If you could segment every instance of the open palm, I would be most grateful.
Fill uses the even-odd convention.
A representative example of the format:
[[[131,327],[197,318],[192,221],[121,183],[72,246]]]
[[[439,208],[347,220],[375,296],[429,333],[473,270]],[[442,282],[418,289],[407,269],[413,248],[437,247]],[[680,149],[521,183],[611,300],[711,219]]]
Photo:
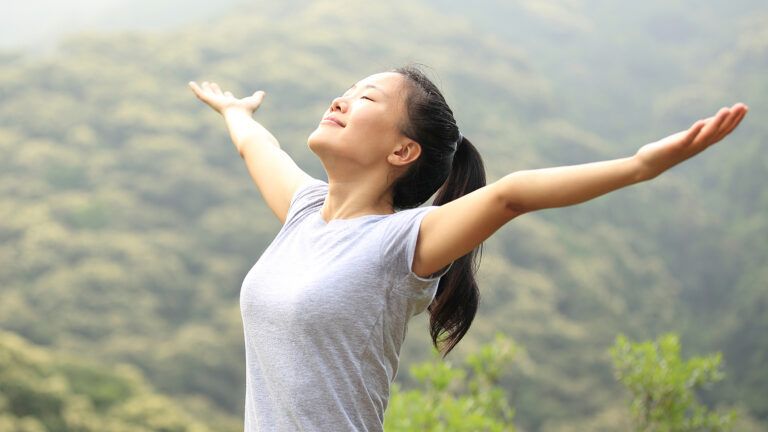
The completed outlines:
[[[202,101],[218,112],[223,114],[225,110],[233,108],[240,109],[253,113],[258,108],[262,101],[265,94],[263,91],[256,91],[253,95],[242,98],[236,98],[230,91],[222,91],[217,83],[205,81],[200,85],[193,81],[188,84],[197,97]]]
[[[638,150],[636,156],[641,162],[647,178],[653,178],[675,165],[699,153],[708,147],[720,141],[735,129],[748,111],[748,107],[742,103],[736,103],[731,108],[722,107],[715,116],[696,121],[689,129],[673,134],[653,143],[646,144]]]

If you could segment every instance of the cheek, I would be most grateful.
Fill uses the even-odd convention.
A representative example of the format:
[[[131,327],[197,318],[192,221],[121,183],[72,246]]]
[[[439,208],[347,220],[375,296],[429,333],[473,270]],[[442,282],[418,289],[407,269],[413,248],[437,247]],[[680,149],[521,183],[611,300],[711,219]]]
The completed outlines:
[[[378,137],[391,137],[397,130],[394,124],[389,117],[388,113],[377,111],[369,111],[359,116],[356,120],[356,126],[359,126],[359,130],[364,130]]]

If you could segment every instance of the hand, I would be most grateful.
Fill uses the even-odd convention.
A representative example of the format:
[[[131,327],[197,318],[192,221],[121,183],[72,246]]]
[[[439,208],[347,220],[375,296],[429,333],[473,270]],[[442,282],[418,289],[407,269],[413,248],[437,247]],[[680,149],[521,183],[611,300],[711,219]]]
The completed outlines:
[[[223,92],[215,82],[210,82],[204,81],[200,87],[192,80],[189,85],[197,97],[216,111],[223,115],[227,109],[238,109],[247,111],[250,116],[260,105],[265,94],[265,91],[256,91],[253,95],[239,99],[233,96],[231,92],[227,91]]]
[[[652,179],[675,165],[697,154],[713,144],[721,140],[735,129],[748,111],[748,107],[742,103],[737,103],[729,108],[721,108],[715,116],[696,121],[689,129],[674,134],[655,142],[645,145],[639,149],[635,156],[640,161],[643,179]]]

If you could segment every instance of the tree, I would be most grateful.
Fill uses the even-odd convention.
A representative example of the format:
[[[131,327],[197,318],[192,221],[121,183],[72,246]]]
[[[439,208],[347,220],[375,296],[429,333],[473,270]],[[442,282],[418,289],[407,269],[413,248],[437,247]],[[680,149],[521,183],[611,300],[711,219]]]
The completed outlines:
[[[450,361],[441,360],[437,351],[433,349],[433,360],[411,365],[410,374],[423,388],[402,391],[397,383],[393,384],[393,388],[385,418],[385,428],[388,432],[473,431],[513,432],[515,429],[511,422],[515,411],[509,406],[504,390],[499,386],[499,380],[519,347],[510,339],[497,332],[493,342],[483,346],[476,352],[467,356],[464,367],[454,367]]]
[[[628,388],[632,396],[631,402],[634,430],[644,432],[727,431],[731,429],[736,416],[734,411],[723,414],[712,411],[697,401],[695,390],[721,380],[723,376],[719,369],[721,358],[720,352],[704,357],[694,357],[686,361],[681,359],[679,339],[677,335],[669,333],[661,336],[654,342],[633,343],[620,334],[610,351],[614,364],[614,371],[618,380]]]

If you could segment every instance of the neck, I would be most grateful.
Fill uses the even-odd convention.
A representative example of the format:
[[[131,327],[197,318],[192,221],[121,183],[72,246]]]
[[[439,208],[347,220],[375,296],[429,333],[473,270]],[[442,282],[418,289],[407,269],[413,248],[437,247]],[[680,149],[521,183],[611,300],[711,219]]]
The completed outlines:
[[[388,184],[383,181],[387,177],[371,175],[352,177],[348,176],[340,177],[333,176],[329,172],[329,190],[321,212],[323,219],[327,222],[333,219],[348,219],[365,215],[394,213]]]

